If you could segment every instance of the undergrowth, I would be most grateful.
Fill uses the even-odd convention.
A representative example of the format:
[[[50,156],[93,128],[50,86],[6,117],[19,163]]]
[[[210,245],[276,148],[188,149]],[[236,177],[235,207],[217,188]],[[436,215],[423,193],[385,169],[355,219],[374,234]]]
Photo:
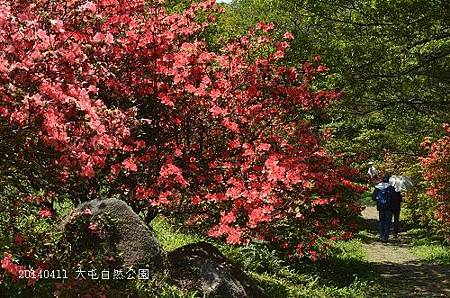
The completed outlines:
[[[378,278],[371,270],[360,240],[356,239],[338,242],[325,259],[314,263],[308,260],[291,262],[280,257],[277,252],[269,249],[263,244],[254,244],[246,246],[232,246],[223,244],[183,232],[171,225],[164,218],[158,217],[152,222],[152,226],[165,249],[169,251],[184,245],[201,241],[208,241],[220,249],[224,254],[258,282],[264,289],[268,297],[368,297],[368,293],[373,292],[378,286]]]
[[[412,238],[412,253],[424,261],[435,264],[450,265],[450,246],[444,244],[440,238],[429,234],[426,230],[422,229],[411,229],[406,234]]]

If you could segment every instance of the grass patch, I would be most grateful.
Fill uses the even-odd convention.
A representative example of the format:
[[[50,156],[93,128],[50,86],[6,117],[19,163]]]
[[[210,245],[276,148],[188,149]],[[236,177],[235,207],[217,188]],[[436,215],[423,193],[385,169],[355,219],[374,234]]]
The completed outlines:
[[[359,240],[337,242],[335,247],[329,253],[327,258],[314,263],[307,261],[301,262],[294,264],[287,264],[281,260],[277,262],[272,261],[269,266],[264,272],[260,272],[253,270],[249,272],[265,289],[269,297],[366,297],[369,292],[372,292],[371,288],[378,288],[376,282],[378,278],[370,269],[366,255]],[[243,255],[242,258],[248,258],[248,256]]]
[[[165,249],[170,251],[187,244],[205,241],[212,243],[224,254],[258,282],[264,289],[269,297],[368,297],[371,292],[378,288],[378,276],[373,273],[367,261],[367,257],[359,239],[337,242],[335,247],[330,251],[326,259],[313,263],[307,260],[294,263],[285,260],[275,251],[262,244],[256,243],[246,246],[231,246],[198,236],[183,232],[172,225],[162,217],[158,217],[152,222],[152,226]]]
[[[167,251],[171,251],[182,246],[193,243],[204,241],[204,239],[198,236],[181,232],[181,231],[173,226],[166,220],[162,217],[159,216],[152,220],[151,225],[163,247]]]
[[[320,276],[321,280],[323,281],[331,287],[344,288],[360,288],[361,284],[367,286],[377,279],[377,275],[372,271],[365,252],[362,246],[362,241],[358,239],[354,239],[349,241],[341,241],[337,242],[335,247],[329,253],[326,259],[320,261],[315,264],[311,264],[310,270]]]
[[[417,256],[421,259],[434,264],[450,265],[450,248],[442,245],[432,244],[427,245],[422,245],[413,247],[412,253]]]
[[[322,285],[318,277],[310,278],[307,283],[301,284],[297,284],[293,283],[289,280],[277,278],[268,274],[249,273],[253,278],[258,281],[260,285],[264,288],[268,297],[278,298],[291,297],[362,297],[366,297],[367,289],[368,287],[366,283],[362,283],[356,282],[350,286],[341,288],[332,286]]]
[[[76,206],[74,205],[72,201],[66,198],[66,199],[59,200],[53,204],[53,206],[57,213],[63,218],[68,215],[71,211],[75,209]]]
[[[361,195],[361,199],[359,200],[360,204],[360,205],[365,206],[376,206],[376,202],[372,199],[372,190],[368,191],[367,191],[362,194]]]
[[[439,237],[428,234],[427,230],[421,229],[414,229],[407,232],[407,235],[412,238],[412,253],[418,257],[422,260],[435,264],[450,265],[450,246],[442,244]]]
[[[309,261],[294,263],[289,263],[263,245],[254,244],[244,247],[220,246],[222,252],[237,263],[264,288],[269,297],[367,297],[368,292],[373,292],[372,288],[379,288],[377,275],[371,271],[366,254],[359,239],[337,242],[335,247],[329,253],[326,259],[313,263]]]
[[[158,294],[159,298],[195,298],[200,296],[198,292],[194,291],[183,291],[176,287],[177,286],[165,285]]]
[[[355,239],[356,239],[361,242],[365,243],[369,243],[373,242],[374,235],[368,231],[366,230],[361,230],[355,235]]]

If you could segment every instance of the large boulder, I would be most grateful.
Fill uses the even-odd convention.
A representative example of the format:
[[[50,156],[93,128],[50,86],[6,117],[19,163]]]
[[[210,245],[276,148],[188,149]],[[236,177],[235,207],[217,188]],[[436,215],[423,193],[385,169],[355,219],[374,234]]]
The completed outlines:
[[[203,242],[191,244],[179,248],[167,254],[171,265],[170,276],[179,287],[186,289],[194,289],[201,290],[206,297],[225,297],[230,298],[239,297],[266,297],[263,289],[259,286],[248,276],[228,259],[215,247],[210,244]]]
[[[82,204],[73,211],[63,222],[63,229],[64,241],[68,243],[71,251],[70,254],[81,258],[86,251],[90,251],[102,255],[106,254],[110,261],[113,260],[111,267],[131,268],[136,269],[149,268],[152,273],[167,271],[168,265],[167,255],[154,233],[126,203],[120,200],[111,198],[109,199],[96,199]]]

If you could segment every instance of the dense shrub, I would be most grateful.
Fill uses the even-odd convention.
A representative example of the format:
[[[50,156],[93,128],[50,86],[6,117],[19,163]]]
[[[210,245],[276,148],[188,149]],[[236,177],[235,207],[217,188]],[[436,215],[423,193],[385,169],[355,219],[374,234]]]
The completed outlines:
[[[354,217],[360,211],[354,197],[362,188],[351,181],[355,171],[339,163],[325,151],[323,146],[329,135],[319,133],[317,122],[325,118],[324,109],[340,96],[338,92],[312,88],[314,78],[327,70],[320,62],[320,57],[297,68],[283,65],[284,54],[293,36],[287,32],[281,42],[272,39],[273,24],[260,23],[246,35],[225,44],[219,52],[210,52],[203,36],[220,9],[211,1],[198,3],[178,14],[169,14],[161,4],[147,4],[143,1],[102,0],[98,1],[35,1],[0,1],[0,135],[2,176],[19,191],[16,198],[28,196],[27,205],[35,207],[16,213],[18,217],[31,215],[57,220],[55,204],[68,199],[74,204],[101,196],[115,196],[127,201],[138,212],[143,212],[149,222],[158,212],[177,217],[193,228],[233,244],[240,244],[260,240],[279,247],[288,255],[315,258],[329,245],[324,239],[348,239],[355,228]]]
[[[427,140],[422,144],[430,150],[427,157],[421,159],[421,163],[423,167],[423,173],[424,179],[428,182],[427,197],[432,200],[433,209],[438,233],[445,238],[447,242],[450,242],[450,128],[448,124],[444,124],[443,127],[446,131],[446,135],[434,142]]]

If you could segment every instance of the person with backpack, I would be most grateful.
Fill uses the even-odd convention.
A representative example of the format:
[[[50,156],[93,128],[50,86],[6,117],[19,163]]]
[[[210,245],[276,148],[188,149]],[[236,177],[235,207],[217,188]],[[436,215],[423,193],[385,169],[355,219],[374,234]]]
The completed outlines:
[[[400,212],[401,208],[401,203],[403,199],[402,196],[403,195],[399,192],[395,191],[393,194],[392,201],[393,222],[393,237],[396,238],[398,237],[399,227]]]
[[[372,199],[377,202],[377,209],[379,212],[379,226],[380,240],[383,242],[388,242],[390,227],[393,213],[392,210],[392,205],[393,197],[395,192],[395,188],[389,184],[390,175],[386,173],[383,177],[382,182],[376,185],[372,195]]]

